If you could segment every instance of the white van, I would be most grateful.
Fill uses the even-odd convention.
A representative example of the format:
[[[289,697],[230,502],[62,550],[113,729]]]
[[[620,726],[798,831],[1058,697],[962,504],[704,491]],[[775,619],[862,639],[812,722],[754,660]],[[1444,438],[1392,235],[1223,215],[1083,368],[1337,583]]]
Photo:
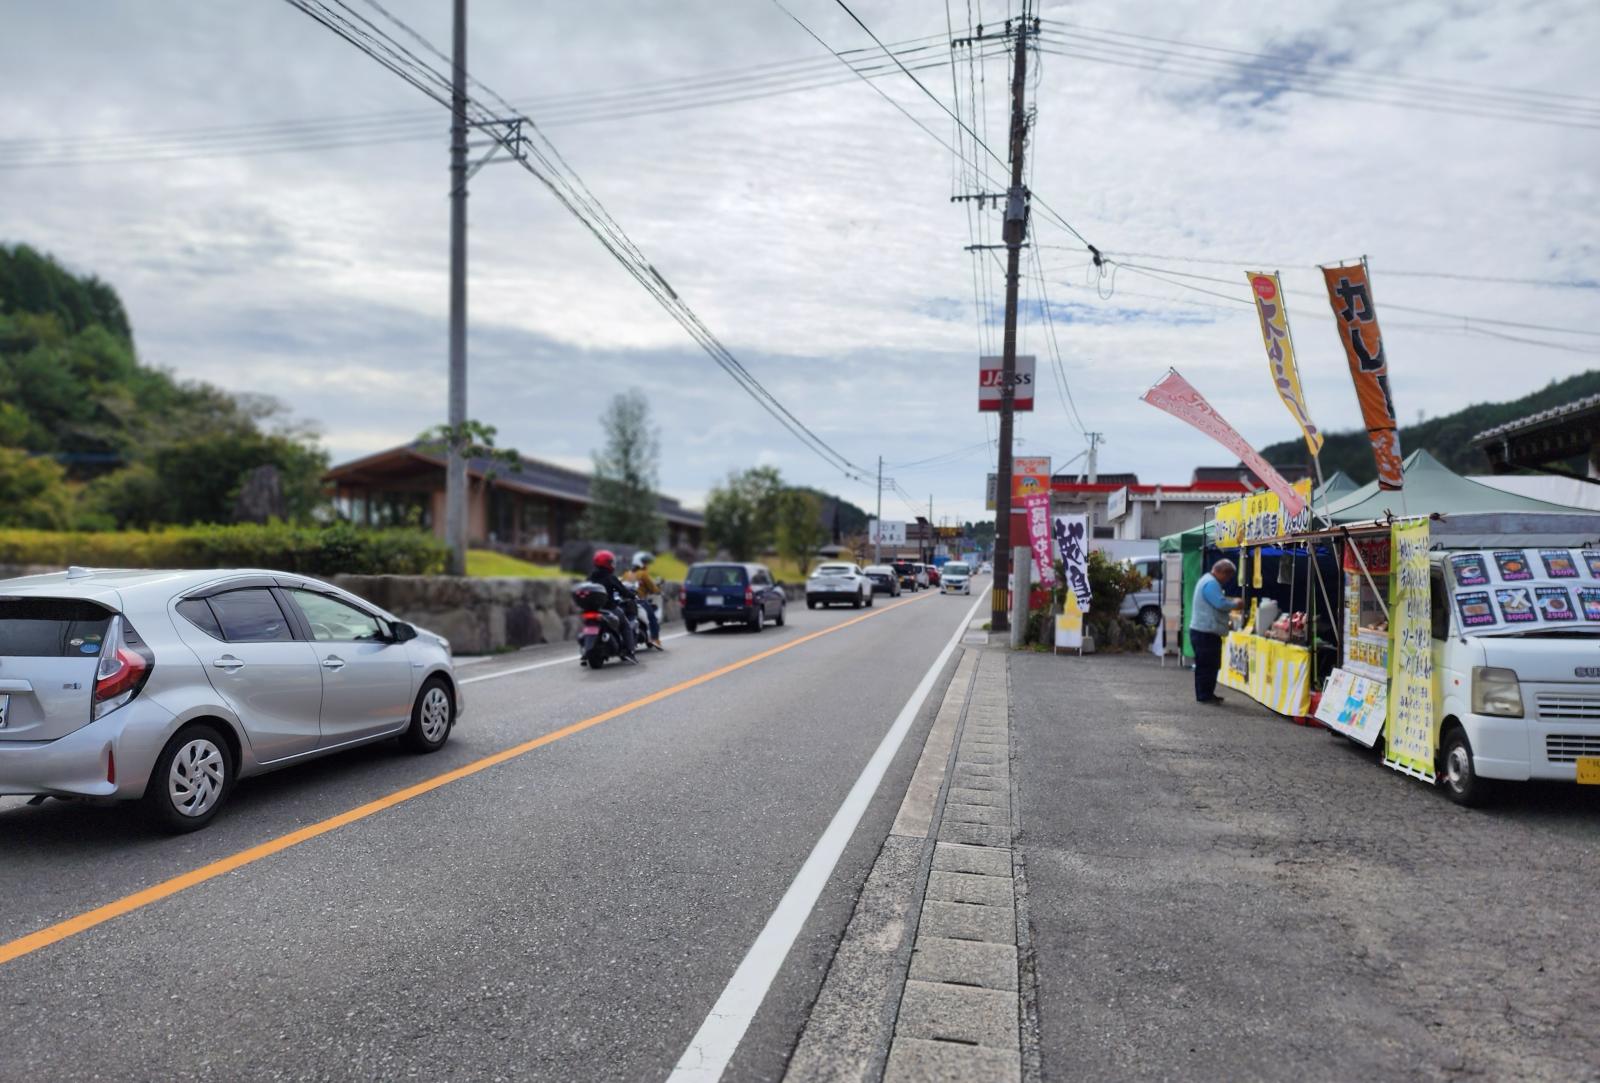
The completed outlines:
[[[1498,780],[1549,779],[1600,785],[1600,550],[1531,548],[1446,552],[1432,554],[1432,624],[1435,697],[1438,722],[1438,780],[1452,799],[1467,805],[1482,803]]]

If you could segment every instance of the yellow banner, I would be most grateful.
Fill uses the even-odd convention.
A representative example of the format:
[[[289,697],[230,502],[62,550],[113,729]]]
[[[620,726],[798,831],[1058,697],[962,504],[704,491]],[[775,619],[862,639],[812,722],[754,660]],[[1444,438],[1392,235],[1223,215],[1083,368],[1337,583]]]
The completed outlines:
[[[1229,634],[1225,639],[1219,683],[1244,693],[1275,712],[1289,716],[1303,716],[1309,713],[1310,669],[1310,654],[1307,648],[1237,631]]]
[[[1319,454],[1325,440],[1309,416],[1298,372],[1287,322],[1286,305],[1278,275],[1259,272],[1246,272],[1255,300],[1269,362],[1269,371],[1279,396],[1302,431],[1309,450],[1313,457]]]
[[[1385,762],[1408,773],[1433,781],[1437,738],[1434,722],[1429,556],[1430,536],[1428,520],[1395,525],[1391,529],[1391,569],[1389,585],[1389,686]]]
[[[1217,506],[1214,516],[1215,523],[1213,545],[1224,548],[1268,544],[1308,530],[1311,522],[1310,501],[1312,486],[1310,478],[1294,483],[1293,490],[1303,499],[1304,507],[1299,515],[1287,515],[1277,494],[1270,491],[1258,493]]]

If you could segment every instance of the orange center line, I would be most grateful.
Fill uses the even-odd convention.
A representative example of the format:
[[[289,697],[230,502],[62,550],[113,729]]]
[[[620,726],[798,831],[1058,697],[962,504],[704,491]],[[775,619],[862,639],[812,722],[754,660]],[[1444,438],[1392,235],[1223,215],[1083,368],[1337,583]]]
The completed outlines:
[[[877,612],[865,614],[755,654],[551,732],[507,748],[320,821],[224,857],[0,945],[0,966],[221,876],[394,807],[565,738],[656,703],[802,645],[929,597],[925,595],[888,605]]]

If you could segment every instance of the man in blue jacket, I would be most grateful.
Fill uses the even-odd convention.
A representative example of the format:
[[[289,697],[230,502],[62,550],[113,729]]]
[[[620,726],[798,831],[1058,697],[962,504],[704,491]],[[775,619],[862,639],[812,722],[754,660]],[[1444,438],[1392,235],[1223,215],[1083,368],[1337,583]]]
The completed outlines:
[[[1243,605],[1243,600],[1226,596],[1225,587],[1235,579],[1236,567],[1232,561],[1223,559],[1216,562],[1209,573],[1202,576],[1197,584],[1191,601],[1189,631],[1194,653],[1195,693],[1198,702],[1216,705],[1224,701],[1214,693],[1221,664],[1222,639],[1229,631],[1228,614]]]

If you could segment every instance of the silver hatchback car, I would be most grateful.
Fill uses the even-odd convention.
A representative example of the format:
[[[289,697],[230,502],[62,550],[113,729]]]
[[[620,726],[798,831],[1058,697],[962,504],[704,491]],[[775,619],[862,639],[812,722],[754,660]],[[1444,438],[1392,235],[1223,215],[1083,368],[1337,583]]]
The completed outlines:
[[[445,744],[463,705],[448,643],[326,583],[296,575],[266,571],[130,571],[73,569],[62,573],[0,581],[0,794],[141,800],[157,825],[177,833],[201,828],[219,812],[237,779],[366,743],[397,737],[412,752],[434,752]]]

